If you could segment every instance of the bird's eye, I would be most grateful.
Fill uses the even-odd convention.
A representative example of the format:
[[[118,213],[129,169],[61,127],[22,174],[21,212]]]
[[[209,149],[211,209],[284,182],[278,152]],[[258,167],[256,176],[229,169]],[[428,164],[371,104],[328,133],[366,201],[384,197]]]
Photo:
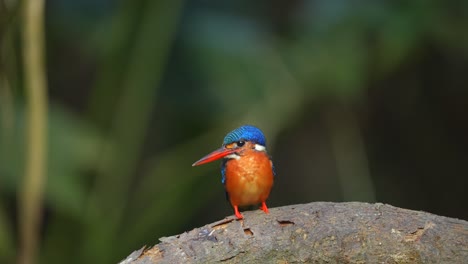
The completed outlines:
[[[241,147],[245,145],[245,141],[241,141],[243,140],[239,141],[238,140],[237,145],[239,147]]]

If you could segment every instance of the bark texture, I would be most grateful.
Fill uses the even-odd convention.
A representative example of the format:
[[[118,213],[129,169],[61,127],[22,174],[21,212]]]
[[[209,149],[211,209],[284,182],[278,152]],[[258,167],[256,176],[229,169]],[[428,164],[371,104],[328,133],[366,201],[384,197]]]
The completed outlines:
[[[270,214],[265,214],[260,210],[243,212],[244,220],[237,220],[232,216],[220,221],[175,236],[160,238],[161,243],[149,248],[143,248],[134,252],[120,263],[137,263],[141,264],[158,263],[468,263],[468,221],[454,219],[419,211],[403,209],[383,204],[371,204],[354,202],[343,203],[317,202],[315,203],[294,205],[270,209]]]

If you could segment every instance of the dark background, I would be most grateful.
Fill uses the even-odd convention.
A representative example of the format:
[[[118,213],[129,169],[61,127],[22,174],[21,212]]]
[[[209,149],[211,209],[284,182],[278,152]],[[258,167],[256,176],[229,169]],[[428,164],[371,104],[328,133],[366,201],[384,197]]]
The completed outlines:
[[[254,124],[266,133],[268,151],[273,157],[277,172],[274,188],[268,202],[269,207],[317,201],[354,201],[377,202],[467,220],[468,123],[468,1],[365,1],[325,0],[305,1],[99,0],[46,0],[46,51],[49,105],[49,135],[48,168],[40,246],[40,263],[115,263],[145,244],[154,245],[161,236],[173,235],[232,215],[232,210],[225,198],[218,164],[190,167],[193,162],[220,146],[225,133],[243,124]],[[17,192],[24,170],[24,119],[25,101],[20,31],[21,17],[17,1],[0,0],[0,77],[4,84],[0,88],[0,262],[10,263],[15,257],[17,245]]]

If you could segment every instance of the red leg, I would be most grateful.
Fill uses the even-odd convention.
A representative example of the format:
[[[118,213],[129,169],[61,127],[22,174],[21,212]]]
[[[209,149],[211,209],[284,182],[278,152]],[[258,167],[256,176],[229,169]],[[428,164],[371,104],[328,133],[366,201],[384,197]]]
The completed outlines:
[[[234,209],[235,215],[237,218],[238,219],[243,219],[243,217],[241,213],[239,212],[238,207],[237,205],[233,205]]]
[[[268,214],[269,212],[269,211],[265,202],[262,202],[262,205],[260,209],[264,211],[264,212]]]

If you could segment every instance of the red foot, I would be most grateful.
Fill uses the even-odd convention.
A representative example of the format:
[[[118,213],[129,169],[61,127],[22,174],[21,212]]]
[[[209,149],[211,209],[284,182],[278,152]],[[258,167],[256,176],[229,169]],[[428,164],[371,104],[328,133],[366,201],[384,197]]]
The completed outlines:
[[[267,213],[268,215],[269,211],[265,202],[262,202],[262,206],[259,208],[262,210],[266,213]]]
[[[238,206],[236,205],[232,206],[234,207],[235,217],[236,215],[237,219],[243,219],[243,218],[242,214],[238,211]]]

